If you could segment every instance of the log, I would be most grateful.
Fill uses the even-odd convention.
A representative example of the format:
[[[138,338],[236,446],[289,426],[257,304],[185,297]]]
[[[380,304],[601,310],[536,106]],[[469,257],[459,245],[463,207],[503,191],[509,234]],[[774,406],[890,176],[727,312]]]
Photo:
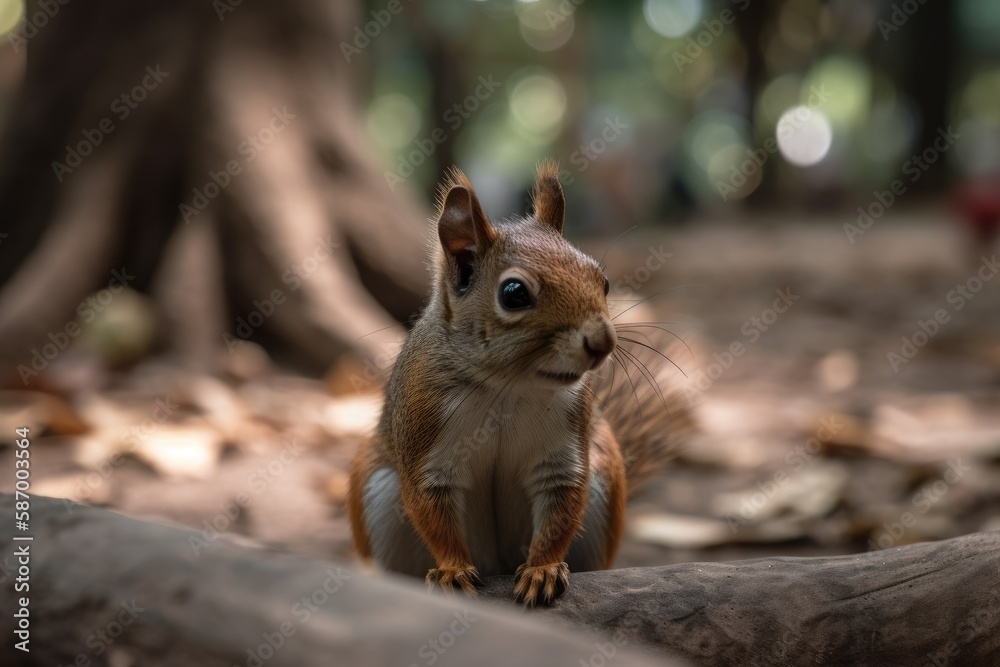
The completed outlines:
[[[511,664],[528,667],[603,664],[602,646],[623,667],[651,667],[655,664],[682,665],[681,661],[654,662],[628,655],[624,644],[568,632],[498,605],[428,595],[415,581],[368,577],[334,563],[269,551],[185,529],[135,519],[68,501],[36,497],[31,499],[29,542],[14,542],[7,527],[0,551],[0,637],[0,665],[88,666],[92,665],[182,667],[223,666],[268,667],[391,666],[486,667]],[[18,597],[29,597],[30,654],[15,649],[14,614]],[[30,544],[29,592],[15,593],[18,565],[14,550]],[[0,519],[5,527],[14,526],[14,504],[10,494],[0,494]]]
[[[988,533],[849,556],[806,558],[768,558],[729,563],[699,563],[572,574],[570,587],[552,608],[529,612],[528,619],[485,605],[427,597],[415,583],[388,578],[373,579],[333,563],[266,551],[185,529],[132,519],[67,501],[33,498],[31,579],[32,649],[29,661],[6,640],[0,648],[2,664],[71,664],[80,653],[94,664],[115,664],[110,656],[122,654],[137,664],[253,664],[247,651],[257,651],[286,621],[294,632],[263,664],[425,665],[433,654],[438,665],[538,664],[597,665],[614,653],[616,664],[649,664],[625,655],[632,649],[655,655],[657,664],[680,664],[665,656],[677,655],[695,665],[785,665],[818,664],[889,665],[1000,665],[1000,533]],[[133,598],[144,609],[109,647],[95,633],[113,625]],[[487,580],[481,597],[498,602],[511,599],[512,577],[497,577]],[[293,605],[323,589],[324,582],[335,589],[305,623]],[[472,623],[465,637],[448,637],[450,625],[464,610],[490,623]],[[5,572],[0,590],[3,609],[14,609],[13,573]],[[0,495],[0,521],[13,525],[13,499]],[[6,539],[0,548],[4,566],[11,567],[16,543]],[[0,634],[12,637],[12,613],[0,616]],[[454,644],[438,657],[431,643],[440,637]],[[566,630],[582,628],[594,633],[587,640]]]
[[[802,558],[774,557],[734,562],[697,563],[574,574],[569,587],[553,608],[541,612],[578,625],[585,625],[626,641],[671,651],[697,665],[729,666],[764,665],[1000,665],[1000,532],[973,534],[953,539],[846,556]],[[512,577],[500,577],[489,580],[485,595],[511,600]]]

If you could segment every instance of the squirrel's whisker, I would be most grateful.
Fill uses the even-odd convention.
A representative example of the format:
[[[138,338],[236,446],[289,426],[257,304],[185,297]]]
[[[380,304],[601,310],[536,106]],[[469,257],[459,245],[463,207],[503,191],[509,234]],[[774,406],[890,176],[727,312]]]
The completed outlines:
[[[668,334],[677,339],[685,348],[694,361],[694,355],[688,344],[684,339],[674,332],[661,326],[657,326],[650,323],[640,323],[636,324],[628,323],[624,323],[620,325],[615,325],[616,331],[621,332],[638,334],[640,332],[630,331],[634,328],[653,328]]]
[[[624,322],[615,324],[616,327],[621,326],[651,326],[664,324],[677,325],[689,327],[694,329],[703,330],[702,326],[685,322],[673,321],[654,321],[650,322]]]
[[[656,381],[655,376],[649,370],[645,364],[634,354],[621,346],[621,350],[628,360],[629,359],[651,387],[658,397],[665,410],[669,411],[659,386]]]
[[[399,322],[394,324],[383,327],[370,332],[359,337],[355,340],[360,340],[368,336],[390,329],[400,326],[404,326],[407,324],[404,322]]]
[[[614,320],[623,315],[632,309],[651,299],[655,298],[676,290],[689,287],[695,287],[704,286],[706,283],[692,283],[688,284],[680,285],[667,289],[644,298],[620,313],[619,313],[610,319]]]
[[[633,344],[639,345],[653,352],[661,357],[672,365],[687,378],[689,377],[686,372],[675,362],[663,353],[650,345],[641,342],[624,336],[620,336],[620,339]]]
[[[634,225],[634,226],[624,231],[620,234],[611,242],[602,255],[598,263],[602,271],[606,269],[604,262],[607,254],[614,245],[625,235],[630,232],[636,229],[639,225]]]
[[[641,403],[638,396],[634,381],[632,379],[625,362],[624,357],[618,355],[621,348],[619,348],[612,356],[622,366],[624,374],[630,385],[640,418],[642,420],[642,410]]]

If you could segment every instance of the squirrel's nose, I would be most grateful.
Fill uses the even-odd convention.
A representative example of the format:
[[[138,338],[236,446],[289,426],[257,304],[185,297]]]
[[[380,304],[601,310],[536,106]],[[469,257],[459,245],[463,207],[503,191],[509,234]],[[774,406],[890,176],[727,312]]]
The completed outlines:
[[[602,329],[601,331],[588,334],[584,336],[583,344],[584,348],[593,360],[591,368],[595,368],[601,364],[615,348],[616,342],[614,335],[608,329]]]

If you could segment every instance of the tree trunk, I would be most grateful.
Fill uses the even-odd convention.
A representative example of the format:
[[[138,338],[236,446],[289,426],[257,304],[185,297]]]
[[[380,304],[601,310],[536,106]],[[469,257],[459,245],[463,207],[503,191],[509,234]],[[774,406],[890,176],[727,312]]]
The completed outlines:
[[[60,5],[54,17],[17,45],[28,51],[25,81],[9,113],[0,145],[0,203],[6,236],[0,247],[0,366],[24,362],[54,332],[62,331],[85,296],[108,285],[118,269],[132,288],[154,294],[167,324],[177,324],[165,337],[207,364],[225,341],[248,337],[318,372],[345,353],[376,354],[375,342],[360,337],[413,315],[424,299],[425,275],[423,252],[426,212],[403,191],[391,192],[365,138],[365,129],[352,94],[351,69],[341,49],[360,17],[355,3],[297,0],[275,3],[262,0],[178,0],[136,3],[98,0]],[[243,336],[236,323],[261,310],[264,322]],[[278,289],[281,300],[272,318],[266,303]]]

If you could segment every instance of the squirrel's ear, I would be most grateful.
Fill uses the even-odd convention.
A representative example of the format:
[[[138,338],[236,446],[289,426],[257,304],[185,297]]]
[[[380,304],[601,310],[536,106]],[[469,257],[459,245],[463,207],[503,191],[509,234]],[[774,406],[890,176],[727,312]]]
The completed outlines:
[[[497,238],[495,232],[485,215],[478,199],[467,178],[458,169],[454,169],[442,189],[437,226],[439,239],[447,256],[454,260],[459,269],[460,283],[466,283],[471,273],[471,264],[474,257],[486,253]]]
[[[562,234],[565,214],[565,200],[563,191],[559,178],[559,166],[554,162],[544,162],[537,168],[537,177],[532,197],[535,217],[540,221],[552,227]]]

